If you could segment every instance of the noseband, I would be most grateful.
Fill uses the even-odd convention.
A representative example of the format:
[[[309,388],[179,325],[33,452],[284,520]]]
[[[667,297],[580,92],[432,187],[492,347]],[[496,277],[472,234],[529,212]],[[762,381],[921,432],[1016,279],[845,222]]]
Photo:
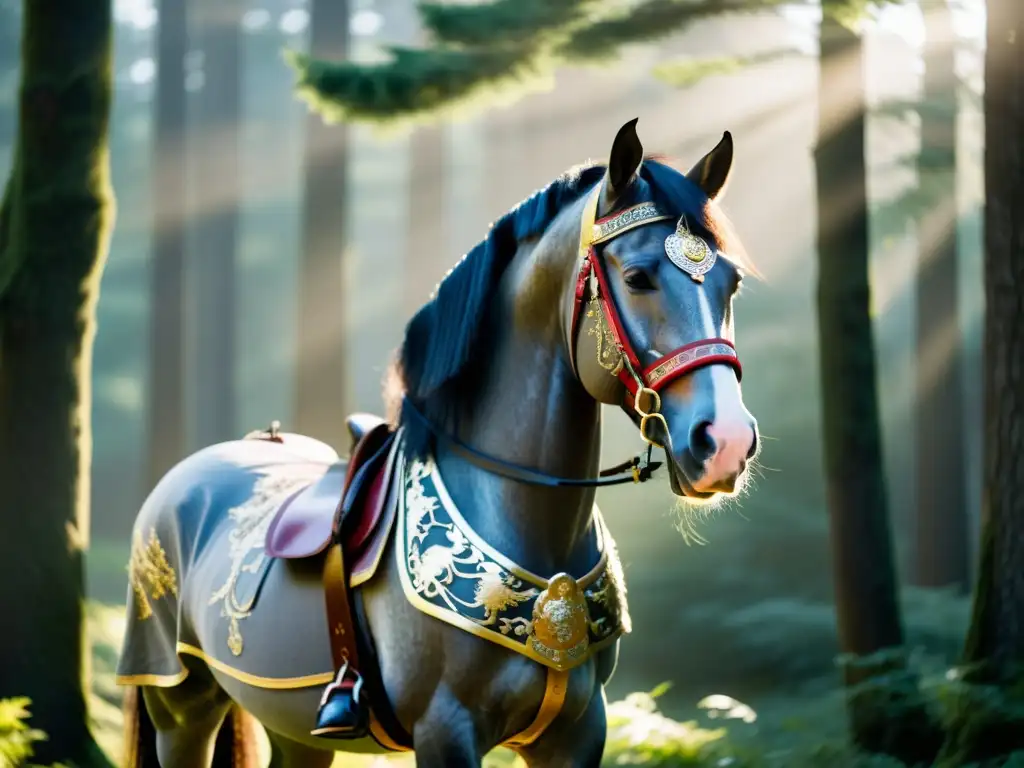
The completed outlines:
[[[663,356],[647,367],[643,367],[624,330],[609,287],[609,281],[597,247],[634,228],[674,218],[661,212],[653,202],[645,202],[597,220],[596,213],[603,185],[598,184],[587,200],[582,213],[577,276],[569,338],[570,360],[574,374],[579,377],[575,356],[577,337],[585,305],[590,303],[599,323],[607,329],[611,344],[611,362],[607,363],[599,346],[599,362],[624,384],[628,394],[624,406],[640,416],[640,433],[647,446],[644,452],[625,462],[600,472],[598,478],[567,478],[553,476],[485,454],[439,429],[406,396],[402,411],[411,415],[436,438],[475,465],[495,474],[524,483],[554,487],[594,487],[646,481],[662,463],[651,461],[652,447],[664,447],[648,434],[648,425],[653,421],[660,422],[667,435],[668,427],[661,410],[660,390],[679,377],[703,367],[718,363],[731,365],[739,378],[742,373],[735,347],[729,339],[715,337],[686,344]],[[666,241],[667,257],[699,283],[714,262],[715,254],[703,240],[689,233],[681,218],[675,234]],[[599,330],[599,345],[605,330]]]
[[[575,354],[579,326],[585,304],[591,304],[598,323],[607,328],[613,348],[611,363],[605,363],[599,346],[599,362],[623,383],[633,402],[624,403],[640,417],[640,434],[649,447],[664,447],[648,434],[647,427],[653,421],[660,422],[667,435],[668,425],[660,411],[660,390],[679,377],[712,364],[727,364],[734,368],[739,379],[743,374],[734,344],[728,339],[716,337],[688,343],[661,357],[648,366],[643,367],[628,338],[613,300],[605,267],[597,251],[597,247],[634,228],[674,218],[660,212],[653,202],[645,202],[597,220],[596,213],[602,190],[600,183],[593,191],[585,204],[581,220],[578,268],[570,333],[570,359],[574,373],[578,376]],[[667,257],[700,284],[716,255],[703,240],[689,233],[681,217],[675,234],[666,241]],[[673,240],[681,241],[686,242],[680,249],[684,257],[672,252]],[[605,331],[598,329],[599,345]]]

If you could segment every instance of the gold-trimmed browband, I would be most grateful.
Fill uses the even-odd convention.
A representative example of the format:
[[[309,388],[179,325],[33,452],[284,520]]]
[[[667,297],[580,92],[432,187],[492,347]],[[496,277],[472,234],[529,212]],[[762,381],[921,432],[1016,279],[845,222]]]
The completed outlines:
[[[614,215],[593,224],[589,244],[594,245],[609,240],[634,228],[650,223],[675,218],[661,212],[653,202],[643,202]],[[598,202],[595,195],[594,203]]]

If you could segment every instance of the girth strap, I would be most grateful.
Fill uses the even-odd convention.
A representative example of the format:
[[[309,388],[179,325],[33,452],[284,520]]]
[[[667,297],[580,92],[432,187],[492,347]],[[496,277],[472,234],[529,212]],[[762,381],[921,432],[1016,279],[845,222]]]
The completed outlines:
[[[545,693],[535,719],[525,730],[505,741],[502,746],[515,750],[531,745],[539,738],[561,712],[567,693],[570,671],[560,671],[548,667],[547,672]]]

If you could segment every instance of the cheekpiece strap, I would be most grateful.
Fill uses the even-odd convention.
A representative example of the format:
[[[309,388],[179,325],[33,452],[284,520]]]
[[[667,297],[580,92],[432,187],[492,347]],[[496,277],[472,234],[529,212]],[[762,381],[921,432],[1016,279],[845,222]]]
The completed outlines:
[[[635,396],[640,390],[660,390],[673,380],[698,368],[717,363],[731,366],[740,377],[742,370],[733,342],[724,338],[708,338],[680,347],[644,368],[629,343],[608,286],[604,267],[594,247],[638,226],[675,218],[661,212],[653,202],[644,202],[601,219],[595,218],[602,188],[599,184],[589,196],[582,211],[579,250],[579,265],[575,290],[575,301],[570,329],[572,341],[571,364],[576,373],[575,345],[590,283],[590,295],[596,299],[622,360],[616,374],[626,387],[628,393]],[[668,238],[666,251],[670,260],[699,282],[714,263],[713,251],[701,238],[691,235],[685,226],[685,221],[680,219],[675,233]],[[696,247],[699,243],[702,247],[698,255]]]

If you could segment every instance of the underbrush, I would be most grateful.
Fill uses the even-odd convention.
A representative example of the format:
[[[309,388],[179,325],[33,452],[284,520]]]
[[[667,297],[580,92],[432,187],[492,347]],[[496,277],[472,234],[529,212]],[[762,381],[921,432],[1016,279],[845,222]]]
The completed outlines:
[[[801,664],[786,667],[794,674],[789,693],[767,692],[757,697],[756,708],[721,693],[703,697],[691,711],[693,716],[671,717],[660,707],[670,689],[665,684],[648,693],[631,693],[608,705],[609,734],[603,766],[670,768],[906,768],[891,758],[858,752],[848,742],[844,692],[836,687],[837,673],[817,678],[800,678]],[[940,721],[949,718],[963,699],[963,685],[947,661],[963,630],[962,604],[943,594],[916,590],[903,595],[909,636],[920,642],[923,650],[910,658],[915,669],[921,673],[921,689]],[[121,731],[120,690],[112,681],[124,625],[123,607],[91,604],[87,613],[94,652],[91,709],[96,738],[115,764],[119,764]],[[746,654],[766,656],[780,664],[785,658],[783,646],[789,645],[790,654],[813,650],[828,632],[823,611],[775,603],[735,614],[729,622]],[[26,765],[33,744],[45,736],[31,728],[25,700],[0,701],[0,768]],[[379,768],[414,765],[409,755],[392,759],[344,755],[334,764],[348,768]],[[508,751],[496,750],[485,761],[486,768],[521,768],[522,762]],[[1024,753],[1019,753],[983,768],[1024,768]]]

